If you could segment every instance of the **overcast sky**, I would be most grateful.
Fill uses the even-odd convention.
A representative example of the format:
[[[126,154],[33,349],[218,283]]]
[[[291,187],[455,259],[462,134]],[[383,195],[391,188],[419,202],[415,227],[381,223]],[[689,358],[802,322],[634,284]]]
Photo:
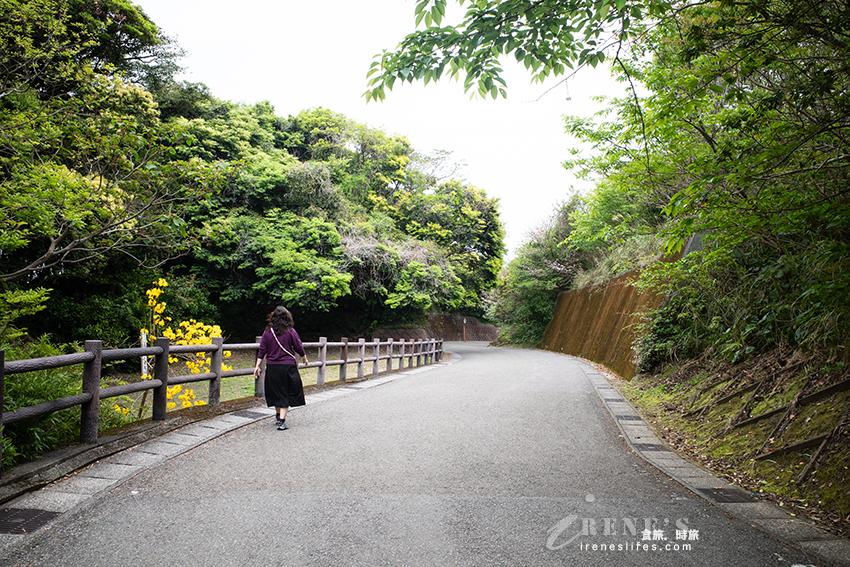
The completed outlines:
[[[242,0],[238,2],[219,0],[135,0],[154,22],[188,52],[183,80],[205,83],[217,98],[250,104],[268,99],[281,117],[320,106],[391,134],[405,135],[418,151],[448,150],[455,161],[467,164],[459,176],[501,201],[501,217],[507,229],[506,242],[510,256],[530,232],[550,216],[556,203],[567,198],[573,189],[587,188],[560,166],[576,143],[564,133],[563,114],[588,115],[601,107],[590,99],[598,95],[619,95],[623,88],[609,78],[605,70],[588,70],[545,95],[561,78],[533,85],[523,67],[507,65],[508,100],[474,99],[463,93],[462,83],[447,80],[427,85],[397,85],[381,103],[365,103],[366,75],[376,53],[394,48],[404,36],[414,30],[414,0]]]

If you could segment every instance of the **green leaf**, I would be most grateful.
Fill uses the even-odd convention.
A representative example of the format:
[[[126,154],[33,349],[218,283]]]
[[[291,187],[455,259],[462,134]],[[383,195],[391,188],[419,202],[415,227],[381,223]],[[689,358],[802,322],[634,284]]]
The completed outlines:
[[[430,13],[433,21],[438,25],[441,23],[443,15],[439,9],[439,3],[432,8]]]
[[[416,14],[421,14],[425,8],[427,6],[430,4],[431,0],[422,0],[421,2],[416,5],[414,12]]]

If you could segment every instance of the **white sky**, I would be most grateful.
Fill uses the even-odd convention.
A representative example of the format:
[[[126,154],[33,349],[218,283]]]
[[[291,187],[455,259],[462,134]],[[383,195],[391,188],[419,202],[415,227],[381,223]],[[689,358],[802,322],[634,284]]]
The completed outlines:
[[[601,107],[590,98],[599,95],[619,96],[623,88],[608,77],[606,70],[588,70],[534,102],[562,78],[549,79],[548,83],[531,85],[530,76],[521,65],[510,66],[514,59],[504,59],[509,99],[470,99],[460,83],[444,79],[436,84],[397,84],[382,103],[365,103],[366,75],[375,54],[392,49],[414,28],[414,0],[226,0],[134,0],[167,35],[175,38],[189,55],[182,63],[187,69],[180,79],[207,84],[216,98],[251,104],[268,99],[279,116],[293,115],[307,109],[323,107],[393,135],[405,135],[416,149],[426,154],[436,150],[451,151],[453,160],[467,164],[458,176],[500,200],[509,258],[530,232],[550,216],[556,203],[567,198],[571,190],[585,187],[560,166],[576,143],[564,133],[563,114],[588,115]]]

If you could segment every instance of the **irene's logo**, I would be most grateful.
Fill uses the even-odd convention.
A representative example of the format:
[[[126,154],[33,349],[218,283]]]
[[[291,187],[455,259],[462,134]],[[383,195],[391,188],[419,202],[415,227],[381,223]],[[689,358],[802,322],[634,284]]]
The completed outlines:
[[[582,550],[595,551],[692,551],[694,542],[699,541],[699,530],[689,527],[687,518],[679,518],[672,520],[668,518],[641,517],[603,518],[583,517],[574,514],[561,519],[547,531],[546,547],[551,550],[557,550],[573,544]],[[600,543],[598,539],[591,542],[579,538],[600,538],[607,538]],[[591,494],[584,499],[589,503],[595,502],[595,497]]]

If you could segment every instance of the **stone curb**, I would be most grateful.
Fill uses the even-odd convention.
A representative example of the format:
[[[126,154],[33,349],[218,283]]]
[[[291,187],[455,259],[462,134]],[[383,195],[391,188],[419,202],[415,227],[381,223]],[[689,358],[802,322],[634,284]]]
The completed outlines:
[[[682,456],[658,437],[653,429],[617,389],[599,370],[589,363],[579,359],[581,368],[622,433],[622,437],[628,446],[643,459],[703,499],[770,536],[838,565],[850,565],[850,541],[833,535],[804,520],[792,516],[771,502],[759,500],[751,493],[716,476],[710,471]]]
[[[93,447],[72,449],[54,456],[53,463],[41,464],[35,475],[56,475],[56,480],[37,490],[27,492],[21,481],[8,483],[3,487],[7,493],[17,490],[19,495],[9,497],[0,507],[0,524],[5,526],[19,522],[25,529],[29,517],[37,516],[47,521],[37,522],[23,533],[0,533],[0,548],[6,548],[21,543],[36,530],[51,524],[61,515],[87,504],[93,496],[116,487],[145,471],[220,436],[275,415],[275,410],[262,405],[221,414],[210,419],[194,421],[165,431],[154,424],[142,428],[141,432]],[[318,403],[384,384],[403,377],[416,375],[460,361],[460,355],[452,353],[453,359],[429,365],[408,369],[305,395],[308,404]],[[109,444],[122,442],[127,447],[117,451]]]

